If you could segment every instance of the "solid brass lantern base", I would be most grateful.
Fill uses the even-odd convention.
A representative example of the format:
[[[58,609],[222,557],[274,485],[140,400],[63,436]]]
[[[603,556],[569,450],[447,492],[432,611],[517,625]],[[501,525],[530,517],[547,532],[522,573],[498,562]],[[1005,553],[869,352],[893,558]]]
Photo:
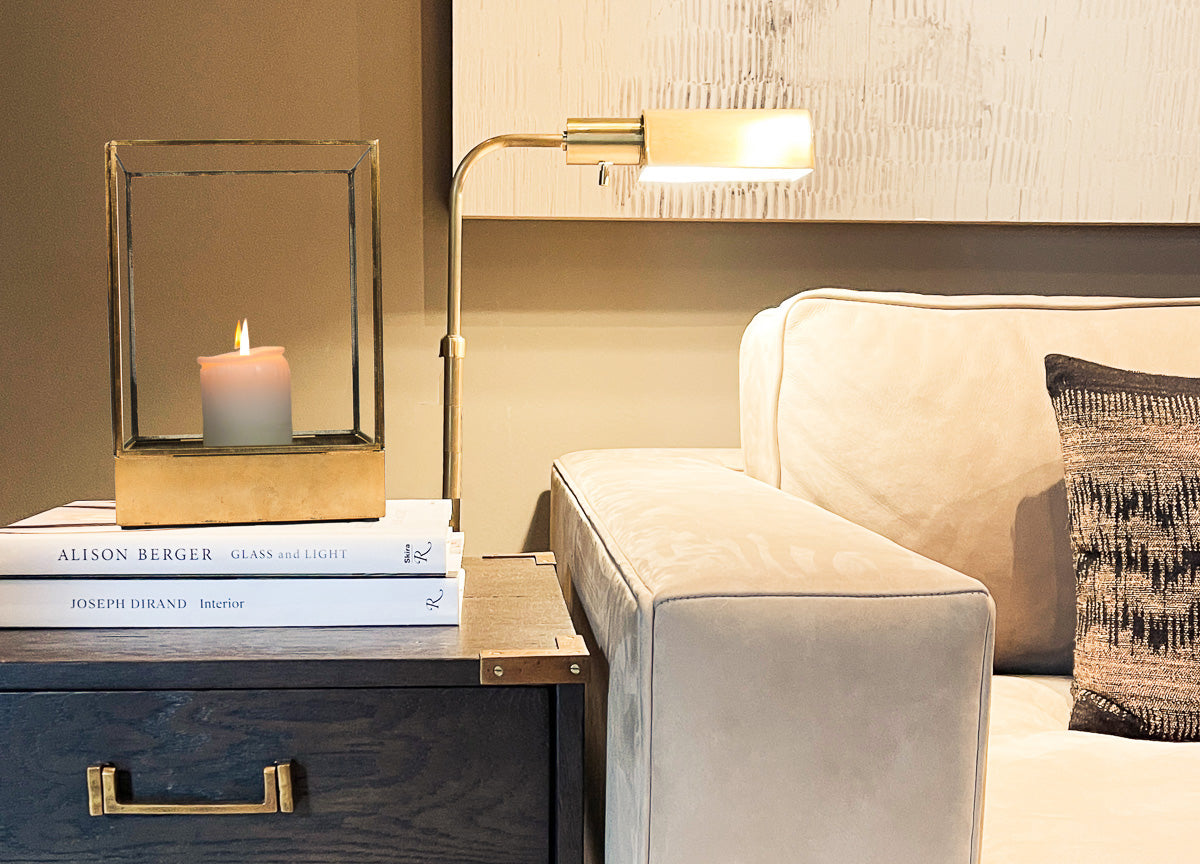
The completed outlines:
[[[291,453],[243,453],[192,455],[126,452],[115,457],[116,522],[124,527],[363,519],[383,517],[385,506],[383,449],[371,450],[333,450]]]

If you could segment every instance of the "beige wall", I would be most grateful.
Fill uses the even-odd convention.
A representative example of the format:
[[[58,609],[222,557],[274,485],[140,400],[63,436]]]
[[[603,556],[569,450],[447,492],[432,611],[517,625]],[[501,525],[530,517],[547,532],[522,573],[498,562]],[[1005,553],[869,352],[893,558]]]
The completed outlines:
[[[112,496],[112,466],[108,395],[102,143],[113,137],[377,137],[381,140],[387,365],[388,493],[393,496],[436,496],[440,469],[440,340],[444,311],[445,196],[449,173],[449,3],[442,0],[272,0],[268,2],[0,2],[0,120],[4,150],[0,172],[0,522],[75,498]],[[1200,294],[1200,230],[1193,228],[1101,228],[944,225],[513,222],[480,221],[466,226],[464,268],[466,360],[464,522],[473,553],[546,547],[545,500],[550,461],[564,451],[589,447],[670,445],[733,446],[737,443],[736,356],[739,333],[754,312],[804,287],[825,284],[932,292]]]

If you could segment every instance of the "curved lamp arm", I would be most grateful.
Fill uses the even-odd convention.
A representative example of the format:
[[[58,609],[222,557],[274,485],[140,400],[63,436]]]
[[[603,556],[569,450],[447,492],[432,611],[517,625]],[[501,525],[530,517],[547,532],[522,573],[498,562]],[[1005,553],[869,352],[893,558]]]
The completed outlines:
[[[463,192],[466,175],[477,159],[494,150],[514,147],[555,148],[565,147],[565,134],[508,134],[490,138],[477,145],[464,156],[453,176],[450,195],[450,216],[448,258],[447,331],[441,343],[441,355],[444,359],[443,474],[442,496],[452,501],[451,527],[456,531],[460,528],[461,504],[462,412],[462,364],[465,353],[465,340],[461,333],[461,253]]]

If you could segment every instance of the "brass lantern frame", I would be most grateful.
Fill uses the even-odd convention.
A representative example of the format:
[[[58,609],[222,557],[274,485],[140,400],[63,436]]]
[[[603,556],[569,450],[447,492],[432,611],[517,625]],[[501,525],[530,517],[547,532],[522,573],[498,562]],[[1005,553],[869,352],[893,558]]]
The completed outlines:
[[[109,141],[105,147],[107,228],[109,236],[109,318],[111,401],[117,523],[125,527],[378,518],[384,514],[384,378],[378,140],[238,139],[139,139]],[[144,435],[139,431],[133,281],[131,190],[135,178],[161,176],[340,174],[347,176],[350,259],[352,428],[295,433],[290,445],[205,447],[201,435]],[[131,147],[363,147],[363,152],[350,168],[282,169],[267,168],[128,171],[119,155]],[[369,170],[371,266],[372,270],[370,309],[373,346],[373,415],[370,435],[362,429],[360,382],[360,311],[356,183],[364,167]]]

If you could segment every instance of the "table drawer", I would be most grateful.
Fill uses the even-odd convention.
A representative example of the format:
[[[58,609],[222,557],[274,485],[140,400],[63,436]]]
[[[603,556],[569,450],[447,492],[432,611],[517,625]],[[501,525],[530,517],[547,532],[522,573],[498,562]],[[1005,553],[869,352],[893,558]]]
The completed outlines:
[[[0,862],[188,862],[286,864],[346,862],[460,862],[550,862],[553,855],[553,705],[545,687],[360,688],[356,689],[0,693]],[[263,767],[284,759],[293,761],[294,813],[243,815],[89,815],[86,771],[89,765],[115,764],[121,801],[181,803],[263,801]]]

